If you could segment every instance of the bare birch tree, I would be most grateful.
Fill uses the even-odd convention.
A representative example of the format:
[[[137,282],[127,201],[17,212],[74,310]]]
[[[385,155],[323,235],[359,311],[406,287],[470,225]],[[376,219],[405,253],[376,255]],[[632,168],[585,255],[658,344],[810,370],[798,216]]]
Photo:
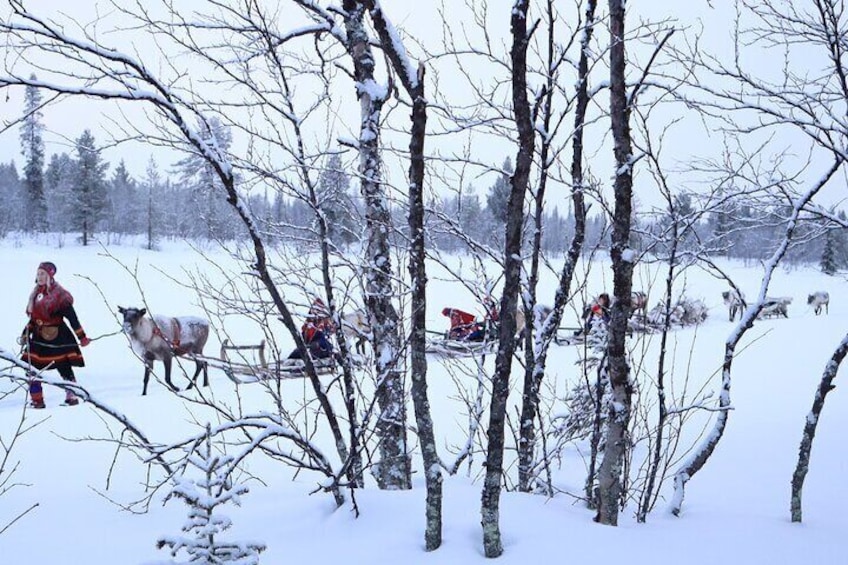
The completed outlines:
[[[598,474],[599,496],[596,521],[609,525],[617,525],[623,458],[628,440],[627,432],[630,416],[632,387],[625,345],[631,298],[634,252],[629,246],[632,198],[633,155],[631,146],[629,116],[631,111],[625,78],[625,13],[623,0],[609,0],[610,54],[610,115],[614,140],[615,168],[613,233],[610,254],[612,259],[614,300],[611,310],[610,332],[608,350],[608,367],[612,398],[607,427],[606,448]]]
[[[712,431],[691,457],[681,467],[675,475],[675,492],[671,506],[673,514],[680,514],[686,484],[706,463],[724,433],[729,415],[730,403],[731,368],[737,345],[760,311],[774,270],[784,257],[796,233],[799,221],[818,193],[844,165],[846,157],[844,142],[847,133],[844,120],[848,98],[848,78],[845,73],[845,48],[843,32],[848,17],[840,0],[814,0],[808,6],[782,0],[759,2],[739,0],[734,36],[734,56],[729,59],[703,51],[689,52],[683,60],[694,72],[692,80],[687,81],[692,91],[689,101],[698,104],[701,111],[722,123],[734,135],[787,130],[801,133],[807,141],[821,176],[807,180],[799,179],[807,188],[797,192],[788,192],[786,183],[766,181],[761,184],[779,195],[788,210],[772,253],[765,261],[761,287],[756,300],[748,304],[741,320],[728,337],[725,347],[719,413]],[[757,53],[773,57],[780,62],[781,71],[777,77],[770,76],[767,69],[754,67],[742,53]],[[814,77],[810,76],[811,53],[817,53],[823,70]]]
[[[412,105],[409,151],[409,206],[408,215],[410,247],[408,268],[411,280],[412,298],[410,344],[412,394],[418,435],[420,440],[427,492],[426,509],[425,546],[428,551],[437,549],[442,543],[442,478],[427,388],[426,329],[426,283],[424,213],[425,146],[427,114],[427,100],[425,96],[424,65],[420,64],[416,72],[406,53],[395,29],[375,0],[365,0],[383,49],[411,99]]]
[[[596,0],[587,0],[579,34],[580,54],[577,71],[577,87],[574,96],[574,111],[571,171],[571,200],[574,212],[575,228],[560,275],[552,310],[537,333],[534,324],[528,323],[525,335],[525,371],[518,447],[519,465],[518,489],[524,491],[532,490],[536,475],[534,470],[536,454],[536,420],[538,416],[539,392],[545,372],[548,349],[556,336],[565,306],[571,295],[572,279],[583,248],[586,220],[584,161],[583,153],[586,118],[589,102],[590,45],[595,24]],[[535,190],[536,208],[534,219],[535,227],[528,287],[529,304],[525,304],[525,320],[534,320],[542,230],[541,220],[548,169],[553,158],[552,145],[555,132],[553,126],[553,93],[557,86],[558,70],[563,61],[555,55],[561,48],[556,45],[554,32],[556,13],[553,2],[549,1],[547,5],[548,34],[547,49],[548,80],[544,98],[541,102],[543,118],[543,134],[540,141],[540,181]]]
[[[812,446],[827,394],[835,388],[833,381],[843,360],[848,352],[848,334],[842,340],[825,367],[821,381],[815,395],[812,407],[805,420],[805,424],[799,449],[798,459],[791,483],[790,512],[792,522],[802,522],[802,500],[804,482],[809,469]]]
[[[528,24],[529,0],[516,0],[511,10],[511,71],[513,112],[518,138],[518,147],[515,170],[511,178],[511,190],[508,204],[504,254],[504,285],[500,305],[500,312],[511,313],[516,311],[521,280],[521,265],[522,227],[524,219],[524,201],[528,186],[533,158],[535,135],[528,95],[527,76],[527,47],[533,30]],[[484,552],[487,557],[497,557],[503,553],[499,521],[501,478],[503,469],[505,420],[513,353],[515,349],[516,322],[513,315],[503,316],[499,329],[498,347],[492,384],[492,394],[488,432],[488,450],[481,508],[483,533]]]

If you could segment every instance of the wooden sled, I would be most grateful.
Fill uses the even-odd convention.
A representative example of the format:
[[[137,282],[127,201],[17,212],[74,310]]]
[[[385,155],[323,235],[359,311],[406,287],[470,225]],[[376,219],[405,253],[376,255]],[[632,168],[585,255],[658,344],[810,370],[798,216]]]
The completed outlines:
[[[497,350],[497,341],[467,341],[442,338],[439,338],[428,341],[425,352],[453,358],[480,356],[493,353]]]
[[[265,343],[263,339],[259,344],[251,345],[237,345],[229,343],[229,339],[224,341],[221,346],[219,358],[209,357],[198,355],[192,357],[205,362],[211,367],[221,369],[235,384],[244,384],[276,379],[300,378],[306,376],[305,363],[299,359],[279,359],[269,363],[265,354]],[[313,365],[318,375],[333,373],[336,365],[332,358],[327,359],[313,359]],[[231,352],[238,352],[239,361],[231,359]]]

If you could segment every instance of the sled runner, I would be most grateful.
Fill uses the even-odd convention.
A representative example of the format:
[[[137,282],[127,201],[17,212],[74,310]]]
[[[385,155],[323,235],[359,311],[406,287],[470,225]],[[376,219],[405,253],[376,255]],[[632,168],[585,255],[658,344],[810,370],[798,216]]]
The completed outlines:
[[[209,364],[209,366],[220,369],[236,384],[243,384],[275,379],[299,378],[306,375],[305,364],[302,359],[279,359],[269,363],[265,354],[265,341],[250,345],[237,345],[229,343],[229,339],[223,341],[219,358],[202,356],[198,355],[194,357]],[[335,361],[331,358],[312,360],[316,373],[320,375],[335,372]],[[237,352],[238,360],[233,360],[231,352]]]
[[[450,320],[450,328],[439,338],[435,338],[429,341],[426,348],[426,352],[451,357],[472,357],[494,352],[497,344],[495,340],[490,339],[486,331],[487,327],[485,323],[477,321],[474,315],[457,308],[447,307],[440,312]]]
[[[497,347],[497,342],[488,340],[484,341],[474,341],[451,339],[442,337],[433,339],[427,342],[426,352],[454,358],[480,356],[496,352]]]

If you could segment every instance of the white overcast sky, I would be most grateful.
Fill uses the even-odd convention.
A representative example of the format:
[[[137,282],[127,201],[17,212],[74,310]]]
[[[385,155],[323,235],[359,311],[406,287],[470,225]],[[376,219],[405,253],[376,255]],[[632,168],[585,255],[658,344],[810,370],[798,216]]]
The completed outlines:
[[[91,129],[99,143],[105,143],[120,130],[114,123],[125,120],[144,125],[148,122],[138,105],[118,105],[114,103],[77,98],[64,100],[45,110],[44,123],[47,128],[45,139],[47,155],[72,150],[72,143],[86,128]],[[705,44],[716,51],[729,45],[731,8],[729,1],[713,2],[714,8],[705,0],[675,3],[641,0],[628,3],[628,26],[635,27],[641,19],[656,21],[668,18],[676,20],[682,25],[703,27]],[[40,0],[27,5],[38,14],[55,14],[58,10],[82,24],[90,23],[105,15],[105,20],[95,26],[99,36],[107,44],[126,51],[131,38],[125,33],[117,34],[109,32],[116,18],[111,4],[104,2],[70,2],[51,0]],[[399,0],[383,0],[382,5],[397,27],[428,45],[438,41],[441,36],[437,11],[440,2]],[[104,151],[104,158],[114,166],[123,158],[134,177],[141,178],[151,156],[165,172],[179,156],[172,151],[132,141]],[[508,54],[509,0],[490,0],[489,6],[493,24],[492,35],[503,37],[504,52]],[[0,134],[0,162],[16,161],[20,170],[21,159],[18,128],[13,128]],[[0,99],[0,121],[6,123],[21,114],[23,90],[16,88],[5,91]],[[675,148],[684,160],[687,151],[702,152],[708,142],[700,124],[695,121],[689,135],[682,135],[680,146]],[[181,0],[177,4],[181,10],[202,9],[207,2],[200,0]],[[462,7],[458,1],[450,0],[444,3],[456,12],[455,30],[462,22]],[[514,147],[505,146],[493,149],[492,153],[514,154]],[[594,172],[604,180],[612,176],[611,171],[596,167]],[[298,8],[285,8],[285,2],[280,2],[284,15],[300,13]],[[407,45],[413,60],[421,55],[409,41]],[[145,44],[133,35],[132,44],[146,52]],[[0,16],[8,10],[0,0]],[[353,97],[349,89],[338,96]],[[348,126],[356,127],[355,115]],[[293,27],[295,23],[286,21],[284,27]],[[499,154],[492,159],[500,162],[503,157]],[[641,195],[642,200],[650,200],[650,195]],[[573,10],[571,3],[562,10]],[[603,151],[599,158],[609,158]]]

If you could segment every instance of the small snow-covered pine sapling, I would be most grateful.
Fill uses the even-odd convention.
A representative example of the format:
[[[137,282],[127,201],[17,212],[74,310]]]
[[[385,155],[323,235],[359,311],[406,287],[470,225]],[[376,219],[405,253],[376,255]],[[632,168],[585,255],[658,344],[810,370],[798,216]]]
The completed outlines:
[[[208,425],[205,444],[201,449],[190,454],[189,463],[201,471],[201,479],[176,478],[172,481],[174,485],[164,502],[177,498],[183,500],[189,508],[188,519],[181,528],[188,536],[164,536],[157,541],[157,549],[168,547],[173,558],[182,552],[188,555],[188,560],[179,563],[213,565],[224,564],[255,565],[259,564],[259,554],[267,548],[263,543],[222,541],[219,536],[233,525],[229,517],[219,512],[219,507],[231,503],[240,507],[240,497],[250,491],[246,485],[233,483],[230,475],[233,458],[224,454],[213,453],[210,429]]]

